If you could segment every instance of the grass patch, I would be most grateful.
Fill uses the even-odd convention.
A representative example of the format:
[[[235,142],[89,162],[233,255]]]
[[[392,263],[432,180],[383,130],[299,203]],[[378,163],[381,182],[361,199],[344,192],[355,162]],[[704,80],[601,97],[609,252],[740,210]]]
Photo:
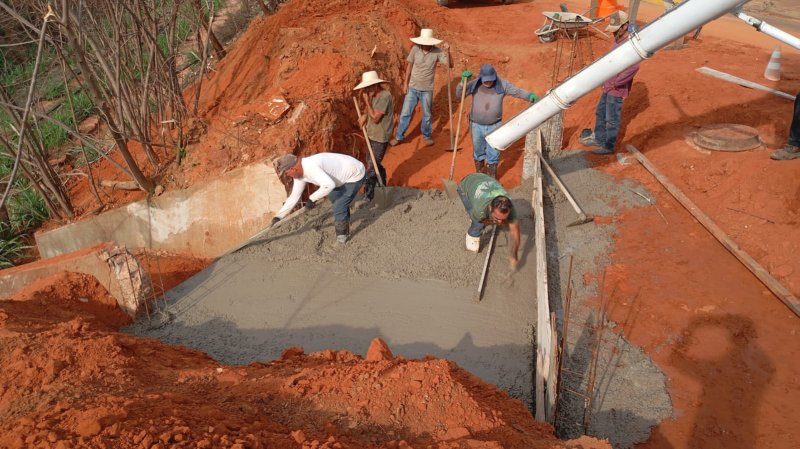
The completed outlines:
[[[67,149],[67,153],[76,168],[82,167],[86,165],[86,161],[84,158],[84,150],[89,163],[90,164],[98,160],[101,156],[93,147],[85,146],[72,147]]]
[[[25,244],[25,236],[18,235],[16,236],[12,236],[8,227],[4,225],[0,225],[0,269],[7,268],[14,266],[16,261],[23,257],[31,247]]]
[[[30,187],[27,180],[21,179],[16,184],[21,188],[10,197],[8,201],[8,208],[10,220],[13,229],[19,232],[28,230],[39,226],[50,217],[45,201],[37,192]]]

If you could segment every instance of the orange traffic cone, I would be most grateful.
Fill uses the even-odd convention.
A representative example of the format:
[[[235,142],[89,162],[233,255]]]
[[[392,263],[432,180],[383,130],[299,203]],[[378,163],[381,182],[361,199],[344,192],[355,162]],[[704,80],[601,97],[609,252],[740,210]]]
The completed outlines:
[[[764,73],[764,77],[769,80],[774,81],[780,81],[780,62],[781,54],[780,47],[776,46],[772,53],[771,57]]]
[[[597,11],[597,17],[605,17],[610,15],[619,10],[624,9],[617,4],[616,0],[599,0],[599,5]]]

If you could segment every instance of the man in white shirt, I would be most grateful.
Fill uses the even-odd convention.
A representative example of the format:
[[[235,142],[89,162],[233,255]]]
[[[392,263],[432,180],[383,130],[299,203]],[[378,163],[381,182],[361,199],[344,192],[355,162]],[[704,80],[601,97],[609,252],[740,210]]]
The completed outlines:
[[[293,178],[293,186],[291,194],[272,220],[273,225],[286,216],[294,207],[300,199],[307,183],[315,184],[319,187],[309,198],[305,205],[306,209],[312,209],[317,201],[328,196],[333,204],[335,227],[338,242],[345,243],[349,235],[350,206],[365,179],[365,165],[351,156],[335,153],[319,153],[311,156],[300,158],[292,154],[283,155],[275,161],[275,170],[279,176],[287,175]]]

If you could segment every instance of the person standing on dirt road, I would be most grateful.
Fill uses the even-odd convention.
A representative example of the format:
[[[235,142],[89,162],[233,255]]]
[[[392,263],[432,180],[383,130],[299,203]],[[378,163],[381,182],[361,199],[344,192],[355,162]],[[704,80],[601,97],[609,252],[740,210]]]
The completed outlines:
[[[791,122],[788,139],[786,145],[782,148],[775,151],[770,155],[773,160],[787,160],[800,159],[800,93],[795,97],[793,117]]]
[[[282,219],[292,210],[299,200],[308,183],[316,184],[320,188],[310,195],[308,200],[305,204],[305,208],[309,210],[314,208],[316,201],[328,196],[333,204],[333,211],[337,241],[344,244],[349,236],[350,206],[361,186],[365,176],[365,165],[358,160],[350,156],[336,153],[319,153],[311,156],[299,158],[292,154],[287,154],[280,157],[275,161],[275,170],[280,177],[287,175],[293,178],[292,192],[276,215],[272,220],[272,226]]]
[[[452,68],[449,48],[449,44],[433,37],[433,31],[429,29],[421,29],[420,36],[410,39],[414,44],[408,56],[404,79],[403,92],[405,96],[394,139],[390,140],[391,145],[396,145],[404,140],[406,131],[417,103],[421,104],[422,114],[421,131],[426,145],[431,146],[435,143],[432,139],[432,120],[431,113],[436,63],[446,64]]]
[[[473,149],[473,157],[477,174],[483,172],[484,163],[486,164],[488,175],[497,179],[497,169],[501,153],[486,141],[486,136],[502,125],[503,101],[506,94],[532,103],[540,99],[536,94],[517,87],[498,76],[494,67],[490,64],[485,64],[481,67],[478,78],[466,84],[466,94],[473,96],[472,106],[470,111],[469,118]],[[472,72],[467,70],[462,73],[462,81],[456,87],[456,98],[461,98],[462,82],[472,76]]]
[[[471,222],[466,235],[466,249],[478,253],[480,246],[480,237],[487,223],[501,226],[508,226],[511,236],[511,244],[509,261],[512,270],[516,270],[518,263],[518,252],[520,244],[520,230],[513,204],[503,186],[495,179],[483,173],[473,173],[463,178],[458,187],[457,191],[470,218]]]
[[[614,155],[621,121],[621,113],[624,99],[628,96],[635,76],[639,69],[639,62],[632,66],[624,70],[603,84],[602,88],[603,92],[596,108],[596,121],[593,133],[580,138],[581,143],[589,147],[593,147],[592,153],[599,155]],[[612,46],[612,50],[628,39],[628,15],[623,11],[617,11],[609,18],[609,24],[605,30],[614,33],[614,42]]]
[[[352,90],[362,90],[362,98],[365,114],[359,117],[359,127],[366,127],[367,137],[373,152],[377,166],[377,172],[384,183],[387,183],[386,171],[382,162],[390,140],[393,123],[394,101],[390,91],[388,82],[379,78],[377,72],[369,71],[362,74],[362,81]],[[367,154],[367,166],[364,191],[364,196],[368,203],[373,200],[377,179],[376,170],[372,163],[372,158]]]

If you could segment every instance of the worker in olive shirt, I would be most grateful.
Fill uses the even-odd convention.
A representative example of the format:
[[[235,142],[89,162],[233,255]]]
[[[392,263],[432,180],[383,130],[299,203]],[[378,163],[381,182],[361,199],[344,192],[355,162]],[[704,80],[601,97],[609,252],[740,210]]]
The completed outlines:
[[[385,185],[387,181],[387,174],[382,162],[388,147],[394,118],[394,103],[388,82],[379,78],[377,72],[369,71],[362,74],[362,81],[353,90],[361,90],[365,113],[359,117],[359,126],[364,127],[366,124],[366,132],[377,166],[377,173],[372,163],[372,159],[369,154],[366,155],[367,165],[364,187],[364,196],[367,202],[371,202],[374,197],[375,186],[378,182],[378,174]]]
[[[520,231],[513,205],[505,190],[497,180],[485,174],[479,173],[474,173],[465,177],[458,186],[457,190],[471,221],[466,237],[466,249],[478,253],[480,245],[480,237],[486,224],[493,224],[501,226],[508,225],[512,239],[510,259],[511,270],[516,270],[518,263],[518,251],[520,244]]]

